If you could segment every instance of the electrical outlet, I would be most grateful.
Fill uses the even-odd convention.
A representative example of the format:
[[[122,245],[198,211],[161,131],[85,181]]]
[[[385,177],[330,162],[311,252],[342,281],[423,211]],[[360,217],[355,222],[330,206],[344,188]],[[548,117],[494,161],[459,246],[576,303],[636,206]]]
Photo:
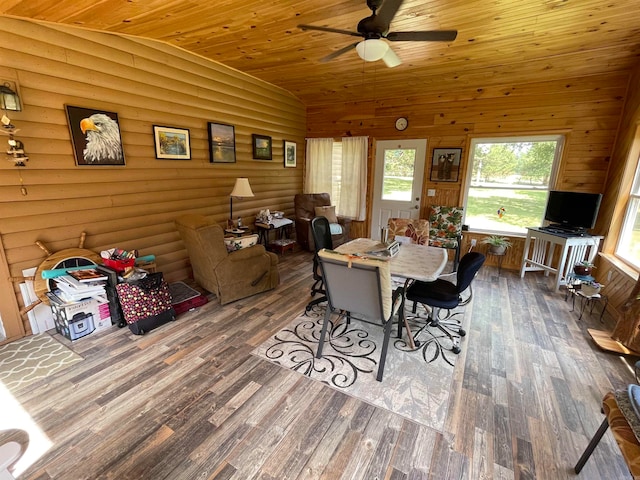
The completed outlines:
[[[477,243],[477,239],[473,238],[475,239],[471,239],[471,247],[475,247]]]

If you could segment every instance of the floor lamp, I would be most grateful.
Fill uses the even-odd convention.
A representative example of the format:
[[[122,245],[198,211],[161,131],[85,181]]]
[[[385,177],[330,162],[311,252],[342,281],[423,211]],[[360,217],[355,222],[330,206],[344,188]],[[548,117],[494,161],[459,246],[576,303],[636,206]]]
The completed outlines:
[[[228,223],[229,228],[233,228],[233,198],[243,198],[254,197],[254,194],[251,189],[248,178],[241,177],[243,178],[237,178],[233,189],[230,195],[230,215]],[[241,221],[239,216],[237,228],[241,227]]]

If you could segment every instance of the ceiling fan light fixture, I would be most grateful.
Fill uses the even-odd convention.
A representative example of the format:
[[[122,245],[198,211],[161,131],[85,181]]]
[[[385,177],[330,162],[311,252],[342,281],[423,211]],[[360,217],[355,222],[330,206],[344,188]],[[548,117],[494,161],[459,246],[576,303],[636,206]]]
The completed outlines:
[[[389,49],[388,43],[380,39],[367,39],[360,42],[356,45],[356,49],[359,56],[364,60],[370,62],[379,60],[383,58]]]

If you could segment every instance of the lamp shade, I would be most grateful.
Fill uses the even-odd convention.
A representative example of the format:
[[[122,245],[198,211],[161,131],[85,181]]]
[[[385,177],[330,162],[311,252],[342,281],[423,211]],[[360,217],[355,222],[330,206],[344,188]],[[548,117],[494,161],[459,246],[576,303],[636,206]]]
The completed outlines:
[[[241,198],[250,197],[254,197],[254,194],[251,189],[248,178],[237,178],[234,186],[233,190],[230,195],[232,197]]]
[[[388,44],[384,41],[380,39],[366,39],[357,44],[356,47],[357,52],[360,57],[361,58],[366,61],[376,61],[382,59],[387,52],[389,48]]]

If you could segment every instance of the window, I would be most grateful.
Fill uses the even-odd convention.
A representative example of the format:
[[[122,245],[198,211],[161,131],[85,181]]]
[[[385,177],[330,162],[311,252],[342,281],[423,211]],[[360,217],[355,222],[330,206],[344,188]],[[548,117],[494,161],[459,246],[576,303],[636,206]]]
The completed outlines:
[[[526,228],[542,224],[549,188],[553,183],[564,139],[559,135],[548,136],[510,137],[472,140],[470,154],[465,205],[465,217],[464,222],[470,229],[507,234],[517,234],[526,233]]]
[[[636,267],[640,267],[640,164],[636,169],[634,180],[631,189],[622,228],[617,247],[616,254]]]

